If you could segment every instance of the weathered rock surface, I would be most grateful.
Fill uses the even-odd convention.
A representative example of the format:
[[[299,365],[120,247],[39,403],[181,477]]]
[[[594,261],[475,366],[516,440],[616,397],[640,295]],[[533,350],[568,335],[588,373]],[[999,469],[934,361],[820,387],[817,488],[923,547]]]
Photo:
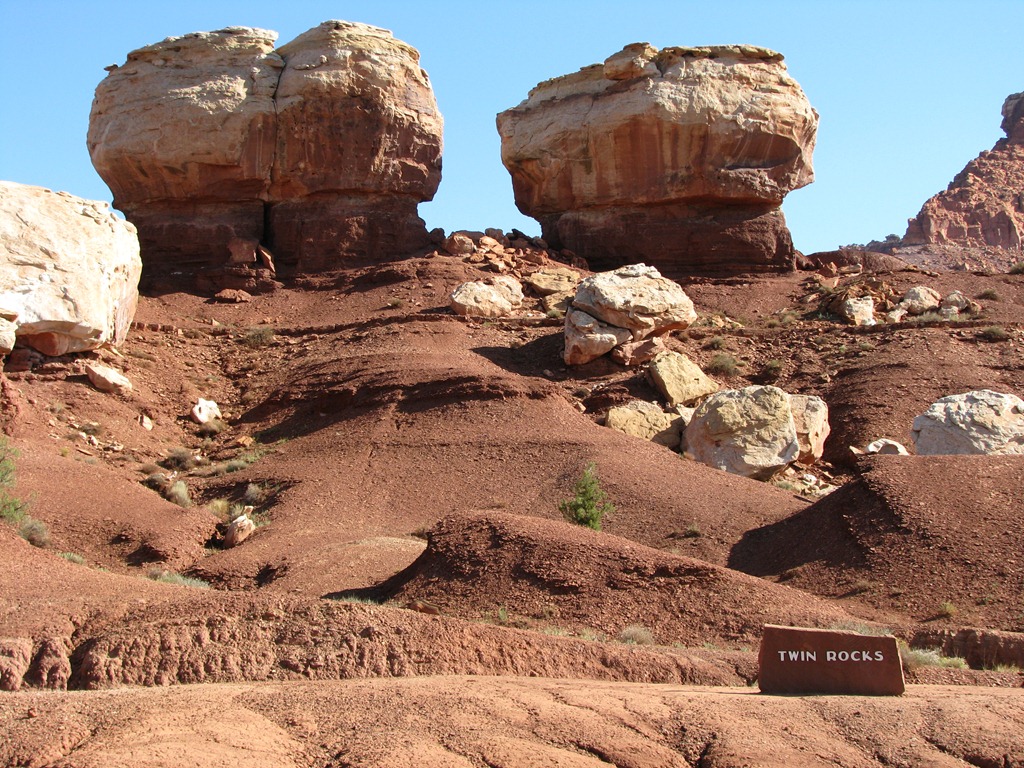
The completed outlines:
[[[788,74],[779,53],[751,46],[657,49],[646,44],[632,44],[600,64],[538,84],[521,104],[498,115],[503,162],[511,174],[518,208],[541,223],[544,237],[552,246],[569,248],[600,270],[643,259],[656,265],[669,277],[790,269],[794,250],[779,207],[786,194],[813,181],[812,156],[818,119],[798,84]]]
[[[789,399],[800,450],[798,460],[806,464],[810,464],[820,460],[823,454],[825,441],[831,431],[827,404],[819,396],[790,394]]]
[[[113,368],[95,363],[85,365],[85,370],[90,382],[100,391],[126,394],[134,389],[130,380],[122,373]]]
[[[920,455],[975,454],[1024,454],[1024,400],[1014,395],[985,390],[979,390],[940,398],[923,413],[914,419],[912,433],[916,451]]]
[[[915,218],[910,220],[903,241],[903,245],[946,245],[979,248],[990,246],[1017,251],[1024,249],[1024,92],[1007,97],[1002,109],[1003,120],[1001,126],[1007,137],[997,141],[992,150],[983,152],[973,160],[955,177],[946,190],[929,199]]]
[[[581,310],[571,309],[566,315],[564,329],[564,346],[563,359],[567,365],[578,365],[587,363],[609,352],[617,346],[632,340],[632,335],[628,330],[607,324]]]
[[[432,198],[439,182],[442,124],[428,79],[419,67],[417,51],[380,28],[329,20],[275,51],[276,32],[240,27],[174,37],[134,51],[97,86],[87,141],[95,168],[112,189],[116,205],[138,226],[147,273],[194,270],[233,262],[228,244],[235,238],[265,242],[286,270],[315,271],[358,257],[381,259],[411,251],[428,243],[425,227],[415,213],[418,202]]]
[[[455,313],[464,316],[489,317],[506,317],[522,304],[524,296],[520,282],[511,276],[501,275],[482,281],[474,281],[461,284],[450,294],[450,306]]]
[[[669,406],[688,405],[719,390],[719,384],[705,374],[699,366],[685,355],[677,352],[668,351],[654,359],[648,369],[648,377],[652,383],[665,398]]]
[[[50,356],[92,349],[108,343],[121,343],[128,331],[137,306],[141,263],[135,227],[114,215],[106,204],[32,186],[0,181],[0,302],[1,314],[14,321],[18,340]]]
[[[936,291],[926,286],[916,286],[907,290],[898,305],[912,315],[920,315],[939,308],[942,296]]]
[[[687,448],[698,461],[725,471],[757,479],[767,479],[784,468],[798,457],[800,450],[788,395],[781,389],[771,386],[753,386],[738,390],[724,390],[709,397],[697,408],[686,430],[685,436]]]
[[[605,425],[625,434],[654,442],[674,450],[680,447],[682,422],[681,416],[666,413],[656,404],[640,400],[634,400],[625,405],[610,408],[606,416]]]
[[[869,443],[865,448],[864,452],[867,454],[892,455],[899,455],[906,456],[910,454],[902,443],[886,438],[880,438]]]

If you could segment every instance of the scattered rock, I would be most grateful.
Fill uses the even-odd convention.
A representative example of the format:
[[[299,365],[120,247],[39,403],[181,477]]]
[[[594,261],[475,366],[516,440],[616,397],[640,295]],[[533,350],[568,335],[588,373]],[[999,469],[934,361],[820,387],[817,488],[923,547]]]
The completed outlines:
[[[453,232],[444,241],[442,245],[443,250],[450,255],[455,256],[466,255],[474,253],[476,249],[476,245],[470,237],[462,232]]]
[[[581,281],[573,301],[575,307],[611,325],[630,330],[636,340],[652,335],[659,335],[671,330],[688,328],[697,318],[692,302],[677,282],[663,278],[656,268],[641,264],[633,264],[609,272],[596,274]]]
[[[252,295],[245,290],[233,289],[225,289],[218,292],[214,297],[216,301],[223,303],[246,303],[252,300]]]
[[[257,526],[246,511],[232,520],[228,525],[225,531],[224,538],[224,548],[232,548],[239,545],[255,532]],[[251,506],[246,509],[251,511]]]
[[[463,283],[450,294],[450,307],[457,315],[480,317],[507,317],[523,303],[524,295],[520,282],[511,276],[501,275],[486,280]]]
[[[539,295],[544,296],[570,293],[574,294],[580,281],[580,275],[576,271],[563,267],[549,267],[540,269],[525,277],[523,282]]]
[[[779,206],[787,193],[813,181],[812,157],[818,118],[798,84],[788,75],[779,53],[751,46],[672,47],[660,50],[637,42],[599,64],[538,84],[521,104],[498,115],[503,162],[511,174],[517,207],[540,222],[545,240],[554,248],[571,249],[601,270],[646,258],[672,278],[792,269],[794,247]]]
[[[617,346],[611,351],[610,356],[615,362],[628,367],[637,367],[654,359],[658,356],[667,351],[662,337],[658,336],[638,341],[630,341]]]
[[[820,397],[806,395],[790,394],[789,398],[800,449],[798,460],[805,464],[811,464],[821,459],[824,451],[824,443],[831,431],[827,404]]]
[[[668,351],[656,358],[648,368],[648,377],[670,406],[689,405],[719,390],[719,384],[705,374],[701,368],[688,357],[678,352]]]
[[[0,182],[0,305],[8,314],[16,313],[18,340],[51,357],[122,342],[131,324],[137,305],[141,262],[135,228],[114,215],[107,204],[12,182]]]
[[[87,363],[84,368],[91,384],[101,391],[119,394],[126,394],[132,391],[133,387],[130,380],[117,370],[97,363]]]
[[[848,298],[839,305],[838,315],[850,323],[856,326],[871,326],[876,324],[874,313],[875,304],[871,295],[857,298]]]
[[[570,309],[565,318],[564,334],[565,338],[563,358],[567,365],[580,365],[590,362],[607,353],[617,346],[632,340],[631,331],[604,323],[587,313],[577,309]]]
[[[898,305],[905,309],[911,315],[920,315],[939,308],[941,300],[941,296],[937,291],[925,286],[918,286],[909,288]]]
[[[766,480],[789,465],[798,457],[800,450],[788,395],[781,389],[771,386],[753,386],[738,390],[724,390],[708,397],[696,410],[685,432],[686,448],[698,461],[721,470],[756,479]]]
[[[917,455],[980,454],[1024,454],[1024,400],[1014,395],[985,390],[979,390],[940,398],[913,421],[912,434]]]
[[[905,446],[898,442],[885,438],[880,438],[868,444],[865,448],[864,453],[869,454],[892,455],[900,455],[905,456],[909,454]]]
[[[196,405],[191,409],[191,417],[197,424],[206,424],[216,419],[221,419],[222,415],[218,405],[215,401],[199,398]]]
[[[608,427],[632,436],[651,441],[674,450],[680,447],[682,426],[680,417],[666,413],[656,404],[640,400],[633,400],[626,405],[609,408],[604,425]]]

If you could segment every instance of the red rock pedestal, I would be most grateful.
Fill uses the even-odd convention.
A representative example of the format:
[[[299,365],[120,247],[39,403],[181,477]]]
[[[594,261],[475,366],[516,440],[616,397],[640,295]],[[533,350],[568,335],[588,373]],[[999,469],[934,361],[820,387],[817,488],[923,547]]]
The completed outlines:
[[[764,628],[759,655],[759,687],[763,693],[792,694],[901,695],[906,690],[896,638],[889,636],[868,636],[846,631],[797,628],[768,625]]]

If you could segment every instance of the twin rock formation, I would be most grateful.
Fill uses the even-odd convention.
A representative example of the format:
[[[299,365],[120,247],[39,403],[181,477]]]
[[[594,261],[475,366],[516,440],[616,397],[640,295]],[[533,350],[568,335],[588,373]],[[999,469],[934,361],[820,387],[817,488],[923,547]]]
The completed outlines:
[[[382,261],[426,247],[428,236],[416,205],[433,197],[441,178],[442,120],[417,51],[381,28],[330,20],[275,50],[276,32],[240,27],[174,37],[132,52],[97,86],[87,142],[96,170],[114,191],[114,203],[138,229],[147,275],[243,270],[261,261],[268,277],[344,267],[358,260]],[[818,117],[776,53],[751,46],[659,49],[634,43],[601,64],[540,84],[522,104],[498,116],[503,160],[511,173],[518,207],[540,221],[549,244],[578,253],[600,269],[643,261],[673,277],[791,269],[794,248],[779,207],[786,193],[813,181],[811,159]]]
[[[351,256],[378,259],[411,252],[427,244],[427,232],[417,213],[417,203],[433,198],[441,177],[442,122],[426,72],[419,67],[419,53],[381,28],[330,20],[275,50],[276,32],[240,27],[170,38],[130,53],[124,66],[114,67],[96,89],[87,142],[94,166],[114,193],[114,204],[137,226],[147,273],[194,272],[210,267],[255,262],[260,242],[275,255],[276,264],[264,253],[264,263],[271,271],[312,272],[345,266]]]

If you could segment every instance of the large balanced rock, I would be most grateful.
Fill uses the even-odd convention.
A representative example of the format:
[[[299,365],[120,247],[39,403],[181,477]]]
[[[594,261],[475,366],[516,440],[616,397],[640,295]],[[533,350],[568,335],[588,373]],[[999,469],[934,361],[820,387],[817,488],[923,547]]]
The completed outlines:
[[[781,54],[748,45],[657,49],[646,44],[634,44],[600,64],[539,84],[521,104],[498,115],[503,161],[511,175],[518,208],[541,223],[545,239],[553,246],[569,248],[603,270],[643,258],[671,277],[790,269],[794,250],[780,207],[785,194],[813,181],[812,156],[818,118],[798,84],[787,74]]]
[[[379,259],[409,252],[427,243],[425,227],[416,214],[417,202],[431,199],[439,183],[442,123],[427,76],[419,67],[418,52],[381,28],[329,20],[275,51],[276,32],[240,27],[173,37],[130,53],[124,66],[114,67],[96,89],[87,144],[95,167],[114,192],[114,202],[139,229],[147,274],[232,264],[230,241],[265,242],[286,270],[315,271],[355,257]]]
[[[789,397],[783,390],[772,386],[753,386],[738,390],[723,390],[707,398],[696,410],[685,431],[686,447],[698,461],[725,471],[757,479],[768,479],[797,459],[800,450]]]
[[[912,435],[918,455],[971,454],[1024,454],[1024,400],[1014,395],[985,390],[980,390],[940,398],[913,421]]]
[[[121,343],[128,331],[136,310],[141,266],[136,228],[115,216],[106,203],[87,200],[61,192],[9,182],[0,182],[0,316],[13,323],[18,340],[50,356],[92,349],[108,343]]]
[[[1016,251],[1024,250],[1024,92],[1007,97],[1002,109],[1002,128],[1007,137],[997,141],[992,150],[984,152],[971,162],[956,176],[947,189],[928,200],[914,219],[909,220],[903,244],[908,245],[926,244],[977,247],[993,246]]]

